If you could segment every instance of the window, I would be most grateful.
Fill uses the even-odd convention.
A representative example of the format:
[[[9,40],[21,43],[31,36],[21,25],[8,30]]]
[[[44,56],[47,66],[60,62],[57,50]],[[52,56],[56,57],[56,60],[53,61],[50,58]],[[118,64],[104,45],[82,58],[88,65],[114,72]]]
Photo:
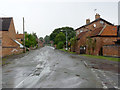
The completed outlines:
[[[80,30],[80,32],[83,32],[83,30]]]
[[[104,24],[104,22],[102,21],[99,22],[102,24]]]
[[[116,30],[114,27],[113,30]]]

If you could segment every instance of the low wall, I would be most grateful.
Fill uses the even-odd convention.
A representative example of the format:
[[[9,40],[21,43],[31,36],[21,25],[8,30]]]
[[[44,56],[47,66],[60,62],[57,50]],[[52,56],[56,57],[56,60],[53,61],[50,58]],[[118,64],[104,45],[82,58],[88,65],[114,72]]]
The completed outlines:
[[[120,45],[105,45],[107,46],[103,46],[103,56],[111,56],[120,57]]]

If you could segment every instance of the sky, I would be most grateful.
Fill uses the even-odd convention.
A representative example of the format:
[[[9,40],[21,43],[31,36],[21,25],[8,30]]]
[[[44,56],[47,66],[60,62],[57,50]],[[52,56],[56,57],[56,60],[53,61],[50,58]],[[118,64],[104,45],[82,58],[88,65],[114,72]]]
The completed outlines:
[[[80,26],[85,25],[86,21],[86,19],[90,19],[90,21],[96,20],[95,19],[95,13],[98,13],[102,16],[100,17],[116,25],[118,24],[118,0],[89,0],[89,3],[88,0],[1,0],[0,5],[0,17],[13,17],[16,32],[23,33],[23,23],[22,19],[24,16],[25,22],[25,31],[27,31],[29,33],[35,32],[36,33],[38,37],[45,37],[46,35],[50,35],[54,29],[63,27],[67,26],[72,27],[75,29],[79,28]],[[97,11],[94,11],[94,9],[97,9]]]

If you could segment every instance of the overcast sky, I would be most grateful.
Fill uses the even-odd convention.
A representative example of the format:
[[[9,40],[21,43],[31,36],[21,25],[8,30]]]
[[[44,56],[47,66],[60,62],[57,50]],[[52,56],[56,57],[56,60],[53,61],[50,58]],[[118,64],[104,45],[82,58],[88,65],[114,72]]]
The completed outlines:
[[[84,0],[1,0],[0,5],[0,17],[13,17],[16,31],[20,31],[18,32],[22,33],[22,17],[26,18],[25,19],[25,31],[30,32],[28,33],[36,32],[39,37],[45,37],[43,36],[48,35],[56,28],[58,28],[68,26],[72,27],[75,29],[85,24],[86,21],[85,20],[89,18],[92,22],[95,18],[95,13],[100,13],[99,14],[102,16],[100,17],[108,21],[117,25],[118,23],[118,0],[89,0],[89,2],[86,0],[82,1]],[[97,9],[97,11],[95,12],[94,9]]]

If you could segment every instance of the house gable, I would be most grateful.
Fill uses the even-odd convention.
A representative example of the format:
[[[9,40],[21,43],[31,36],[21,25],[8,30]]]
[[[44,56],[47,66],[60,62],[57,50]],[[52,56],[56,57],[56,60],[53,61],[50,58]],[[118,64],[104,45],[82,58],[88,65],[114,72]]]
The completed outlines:
[[[8,32],[9,32],[9,36],[10,38],[15,40],[16,38],[16,33],[13,20],[12,18],[11,20]]]
[[[76,31],[82,28],[84,28],[90,25],[99,21],[102,21],[107,24],[110,25],[115,26],[113,24],[105,20],[105,19],[100,18],[98,19],[97,19],[87,24],[80,27],[75,30]]]

